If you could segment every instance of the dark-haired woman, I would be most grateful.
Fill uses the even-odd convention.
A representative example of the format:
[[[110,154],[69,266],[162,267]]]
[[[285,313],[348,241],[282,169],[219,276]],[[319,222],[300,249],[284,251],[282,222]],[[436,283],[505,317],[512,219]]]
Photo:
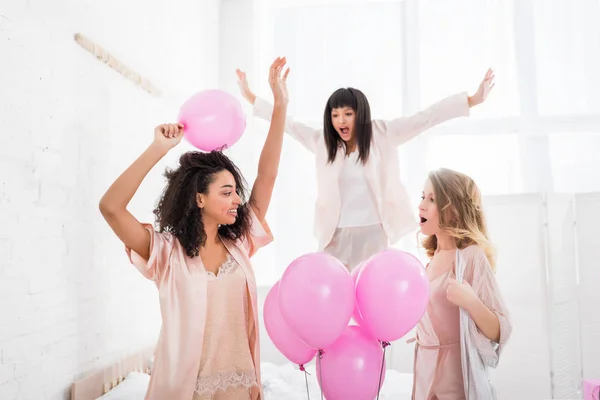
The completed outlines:
[[[128,204],[146,175],[165,154],[179,143],[182,137],[182,126],[176,123],[156,127],[152,144],[111,186],[100,201],[100,210],[113,231],[126,246],[131,261],[145,277],[155,282],[159,292],[162,326],[155,354],[155,364],[145,399],[160,400],[171,399],[252,400],[263,399],[260,371],[256,283],[250,259],[257,250],[273,240],[265,219],[279,167],[288,98],[285,77],[280,75],[286,60],[278,57],[271,66],[269,80],[274,99],[270,128],[260,157],[257,176],[247,202],[243,176],[231,160],[219,151],[207,153],[189,152],[181,156],[178,169],[166,172],[168,182],[155,212],[160,230],[155,231],[151,225],[143,224],[127,211]]]
[[[388,120],[372,120],[368,100],[360,90],[352,88],[342,88],[335,91],[325,105],[323,129],[316,129],[295,121],[288,115],[286,119],[285,131],[316,155],[317,181],[317,199],[315,208],[314,229],[320,251],[325,251],[340,260],[350,271],[367,258],[395,243],[404,235],[417,229],[418,225],[405,188],[400,180],[397,147],[426,130],[449,119],[469,115],[470,108],[484,102],[493,86],[494,74],[489,69],[473,97],[463,93],[450,96],[411,116]],[[270,103],[256,96],[249,88],[245,73],[237,69],[238,82],[243,97],[254,106],[254,115],[269,121],[272,107]]]

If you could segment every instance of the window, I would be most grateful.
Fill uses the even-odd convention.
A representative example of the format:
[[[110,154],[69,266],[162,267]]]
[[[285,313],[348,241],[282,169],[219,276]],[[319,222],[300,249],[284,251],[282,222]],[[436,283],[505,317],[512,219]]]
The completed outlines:
[[[345,4],[313,1],[307,4],[286,1],[273,3],[268,12],[272,32],[261,46],[264,50],[259,63],[265,66],[270,64],[274,56],[285,55],[293,69],[288,84],[290,95],[289,113],[297,120],[315,127],[321,127],[325,103],[332,92],[341,87],[351,86],[360,89],[369,99],[373,117],[391,118],[402,115],[403,89],[403,59],[402,26],[398,23],[402,18],[403,6],[401,1],[368,2],[356,1]],[[277,238],[277,248],[264,257],[273,261],[257,275],[259,284],[270,284],[279,279],[284,269],[296,258],[304,254],[316,251],[317,243],[313,233],[314,217],[314,206],[316,198],[316,173],[314,156],[295,141],[286,138],[282,158],[286,161],[281,167],[270,210],[273,231]]]
[[[595,0],[583,0],[571,2],[554,0],[534,0],[535,22],[534,26],[535,50],[537,69],[537,96],[540,115],[580,114],[600,113],[600,100],[597,95],[600,90],[600,55],[597,50],[600,45],[600,3]]]
[[[484,195],[516,193],[521,192],[520,171],[519,137],[515,134],[499,134],[489,135],[483,134],[479,136],[468,135],[460,136],[451,135],[433,136],[429,138],[429,147],[426,159],[427,169],[431,170],[443,167],[455,170],[467,174],[475,181]]]
[[[497,85],[485,106],[474,110],[474,117],[502,117],[518,115],[520,111],[515,64],[512,16],[513,12],[513,0],[498,1],[464,0],[445,1],[441,0],[419,0],[419,23],[418,27],[419,57],[418,65],[420,86],[421,107],[426,107],[445,96],[458,92],[466,91],[473,93],[489,68],[494,68]]]
[[[565,133],[553,134],[549,136],[549,148],[555,191],[569,193],[596,192],[600,191],[600,174],[599,163],[600,135],[596,132],[590,132],[588,133]]]
[[[600,179],[593,149],[600,148],[600,57],[595,51],[600,43],[600,1],[582,0],[572,3],[556,0],[323,0],[255,0],[256,21],[252,40],[259,74],[253,82],[263,77],[274,56],[286,55],[291,66],[289,112],[297,120],[321,128],[325,101],[339,87],[353,86],[363,91],[369,99],[373,118],[392,118],[414,112],[458,91],[473,94],[489,66],[496,71],[496,87],[486,103],[471,110],[471,117],[449,121],[400,147],[401,176],[416,207],[428,171],[440,167],[455,169],[471,176],[485,195],[516,193],[543,190],[552,181],[556,191],[600,191]],[[281,272],[297,256],[317,249],[313,234],[314,202],[316,195],[314,156],[289,138],[284,145],[285,158],[274,197],[278,241],[275,270]],[[405,249],[418,251],[413,237],[398,245]],[[540,164],[544,170],[534,171]]]
[[[394,2],[318,5],[273,8],[272,13],[274,24],[273,41],[273,55],[286,55],[294,70],[289,83],[290,97],[290,110],[295,118],[321,127],[324,106],[329,96],[338,88],[351,86],[360,89],[369,99],[374,117],[382,116],[391,117],[400,115],[402,111],[402,26],[398,23],[402,16],[402,2]]]

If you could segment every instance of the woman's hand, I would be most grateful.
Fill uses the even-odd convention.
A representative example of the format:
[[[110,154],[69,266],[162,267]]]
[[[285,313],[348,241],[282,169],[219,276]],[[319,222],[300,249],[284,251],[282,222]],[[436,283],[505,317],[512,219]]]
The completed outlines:
[[[154,139],[153,144],[159,147],[167,152],[178,144],[179,144],[183,136],[184,126],[179,123],[172,123],[170,124],[162,124],[157,126],[154,130]]]
[[[459,282],[455,279],[449,279],[447,289],[447,300],[451,303],[468,311],[471,309],[472,305],[478,301],[478,298],[474,291],[467,281]]]
[[[246,75],[247,74],[239,69],[236,69],[236,72],[238,80],[238,85],[240,89],[241,95],[252,105],[254,104],[256,97],[249,87]]]
[[[468,98],[469,108],[480,104],[484,102],[493,88],[495,84],[494,80],[495,76],[493,70],[489,69],[486,74],[484,78],[480,84],[478,89],[476,93]]]
[[[286,63],[286,58],[278,57],[272,64],[270,68],[269,75],[269,82],[274,98],[274,103],[281,105],[287,105],[289,100],[288,92],[287,87],[287,78],[290,71],[288,67],[282,77],[281,73]]]

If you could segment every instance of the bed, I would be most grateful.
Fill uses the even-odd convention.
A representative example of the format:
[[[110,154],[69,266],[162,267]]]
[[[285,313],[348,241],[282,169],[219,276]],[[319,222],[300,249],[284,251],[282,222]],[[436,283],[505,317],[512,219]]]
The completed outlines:
[[[96,372],[74,383],[71,388],[72,400],[143,400],[149,382],[152,365],[152,350],[147,350],[125,358],[111,367]],[[265,400],[308,400],[304,373],[299,371],[297,366],[291,364],[277,365],[267,362],[262,362],[261,369]],[[401,373],[389,368],[386,373],[386,378],[380,396],[380,400],[397,400],[410,399],[412,387],[412,374]],[[306,368],[308,374],[308,383],[311,399],[320,399],[320,391],[316,377],[315,364],[311,363]]]
[[[112,366],[88,374],[71,385],[71,400],[92,400],[99,399],[106,400],[118,399],[122,400],[129,399],[143,400],[144,396],[149,380],[149,375],[151,371],[153,354],[154,348],[148,348],[124,357]]]

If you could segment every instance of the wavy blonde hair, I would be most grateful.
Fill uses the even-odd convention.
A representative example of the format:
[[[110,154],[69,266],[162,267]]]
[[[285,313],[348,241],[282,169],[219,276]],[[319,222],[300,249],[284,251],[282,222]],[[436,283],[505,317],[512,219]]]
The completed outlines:
[[[486,222],[483,210],[481,193],[473,179],[466,175],[446,168],[442,168],[430,172],[428,178],[432,185],[439,216],[439,228],[454,238],[458,249],[463,249],[471,245],[478,245],[483,249],[494,272],[496,268],[495,257],[495,251],[488,237]],[[434,234],[425,238],[422,243],[428,257],[432,258],[437,248],[437,238]]]

